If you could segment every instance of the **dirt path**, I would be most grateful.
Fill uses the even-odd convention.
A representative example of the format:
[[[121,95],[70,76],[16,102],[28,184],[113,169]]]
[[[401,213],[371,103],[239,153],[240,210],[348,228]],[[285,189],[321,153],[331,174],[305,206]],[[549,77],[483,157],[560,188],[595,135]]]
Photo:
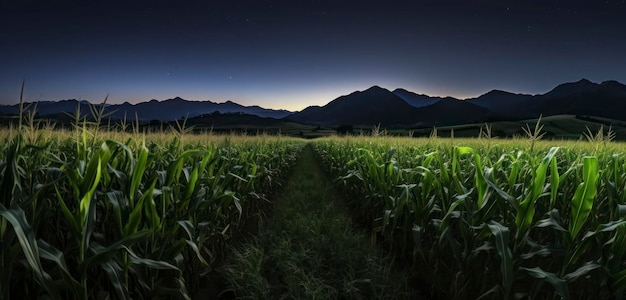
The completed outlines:
[[[392,263],[370,247],[368,235],[354,227],[340,194],[334,189],[333,184],[321,170],[311,146],[307,145],[303,151],[291,175],[275,201],[275,206],[269,219],[255,240],[238,248],[221,272],[230,282],[237,297],[264,299],[393,299],[417,298],[415,291],[408,287],[406,275],[394,272],[391,267]]]

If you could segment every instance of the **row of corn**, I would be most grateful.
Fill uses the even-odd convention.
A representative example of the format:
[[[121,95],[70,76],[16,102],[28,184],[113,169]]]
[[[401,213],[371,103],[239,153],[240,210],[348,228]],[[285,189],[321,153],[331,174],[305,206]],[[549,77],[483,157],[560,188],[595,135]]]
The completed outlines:
[[[626,287],[626,149],[623,144],[595,145],[585,142],[541,143],[533,148],[525,141],[513,141],[449,140],[404,140],[380,139],[328,139],[316,142],[315,147],[325,167],[341,184],[349,195],[350,203],[358,218],[372,225],[374,242],[380,242],[401,260],[412,266],[421,287],[432,285],[433,292],[445,298],[466,299],[623,299]]]
[[[138,139],[122,134],[127,139],[96,139],[84,128],[73,134],[42,132],[35,138],[13,133],[0,136],[0,299],[15,299],[151,299],[160,297],[189,299],[199,288],[199,277],[213,267],[216,260],[224,255],[227,240],[241,227],[248,214],[261,207],[267,201],[265,194],[274,188],[297,156],[301,143],[275,138],[216,138],[212,140],[184,142],[177,138],[153,141],[148,138]]]

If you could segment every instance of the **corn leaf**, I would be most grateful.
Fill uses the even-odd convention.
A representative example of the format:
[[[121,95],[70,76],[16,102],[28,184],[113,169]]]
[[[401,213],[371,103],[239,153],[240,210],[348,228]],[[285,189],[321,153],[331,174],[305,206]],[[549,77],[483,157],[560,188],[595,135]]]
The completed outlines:
[[[113,261],[109,261],[101,264],[102,269],[106,272],[113,287],[119,299],[132,299],[132,298],[128,290],[128,286],[125,284],[126,280],[124,275],[124,271],[122,269],[119,264]]]
[[[613,294],[616,298],[617,299],[623,299],[624,297],[624,293],[626,290],[626,269],[624,269],[612,274],[611,283],[610,287],[613,292]]]
[[[593,202],[597,192],[597,182],[599,177],[598,162],[597,157],[583,157],[583,182],[579,184],[572,200],[571,211],[572,210],[569,230],[572,240],[576,237],[586,221],[593,206]]]
[[[583,276],[585,276],[591,271],[601,267],[601,265],[595,262],[591,261],[588,262],[584,264],[576,270],[565,275],[563,278],[565,280],[569,283],[571,283]]]
[[[491,231],[495,239],[496,249],[501,259],[500,269],[502,278],[502,285],[504,289],[505,299],[509,298],[514,278],[514,270],[512,253],[509,247],[509,238],[510,232],[508,228],[499,223],[491,220],[488,226],[489,230]]]
[[[4,217],[12,225],[21,247],[23,253],[26,258],[28,265],[35,276],[35,278],[46,290],[49,293],[53,296],[57,295],[57,291],[52,288],[52,280],[48,274],[44,270],[40,260],[39,249],[34,233],[26,218],[24,211],[19,207],[7,209],[2,205],[0,203],[0,216]]]
[[[569,299],[569,292],[566,281],[564,279],[560,278],[555,274],[550,272],[545,271],[539,267],[531,268],[526,268],[522,267],[521,269],[525,270],[529,275],[535,278],[544,280],[551,284],[555,289],[557,293],[562,299],[567,300]]]
[[[136,196],[139,190],[142,178],[144,173],[147,166],[149,151],[144,144],[140,149],[137,159],[133,168],[130,187],[129,192],[129,197],[131,206],[134,206]]]

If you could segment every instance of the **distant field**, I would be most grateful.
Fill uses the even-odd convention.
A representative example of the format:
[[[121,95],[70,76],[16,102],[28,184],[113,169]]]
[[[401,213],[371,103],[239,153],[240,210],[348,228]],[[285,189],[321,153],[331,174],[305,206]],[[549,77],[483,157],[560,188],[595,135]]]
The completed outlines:
[[[602,125],[606,131],[610,126],[616,135],[615,139],[626,140],[626,122],[603,118],[587,117],[583,117],[571,115],[558,115],[541,118],[541,124],[545,133],[544,139],[579,139],[584,138],[583,134],[589,131],[596,134]],[[526,136],[522,128],[529,127],[533,128],[537,122],[537,118],[528,120],[512,121],[505,121],[477,124],[470,124],[450,126],[437,127],[437,134],[442,137],[449,136],[453,130],[455,137],[478,137],[481,132],[485,132],[488,124],[491,130],[492,137],[505,138],[522,137]],[[427,129],[415,129],[414,134],[420,136],[427,136],[431,134],[432,128]]]
[[[427,128],[387,128],[376,126],[359,126],[345,125],[336,127],[301,124],[294,122],[241,114],[222,114],[215,116],[192,118],[186,123],[186,127],[193,127],[193,131],[197,133],[210,132],[221,134],[231,134],[252,135],[263,134],[288,136],[309,139],[337,135],[381,135],[425,137],[435,134],[440,137],[475,137],[488,135],[494,138],[524,138],[526,134],[523,129],[527,126],[533,129],[538,119],[533,119],[514,121],[502,121]],[[585,139],[585,135],[590,133],[597,134],[601,126],[606,134],[610,128],[616,140],[626,140],[626,122],[618,120],[588,116],[561,115],[541,117],[543,139],[570,140]],[[143,122],[139,124],[141,130],[152,132],[162,131],[171,127],[176,127],[176,122],[162,122],[155,120],[149,122]],[[56,116],[60,120],[34,119],[40,123],[56,124],[54,128],[72,128],[74,121],[71,116]],[[16,122],[18,116],[8,115],[0,115],[0,126],[9,126],[9,122]],[[120,121],[105,122],[118,129]],[[132,121],[127,121],[127,128],[131,128]]]

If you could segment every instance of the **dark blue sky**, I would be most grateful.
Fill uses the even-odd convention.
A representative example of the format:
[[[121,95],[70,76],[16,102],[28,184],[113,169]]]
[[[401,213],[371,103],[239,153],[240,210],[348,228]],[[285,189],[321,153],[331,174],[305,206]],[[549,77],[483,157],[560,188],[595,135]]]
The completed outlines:
[[[341,95],[377,85],[390,89],[403,88],[419,93],[463,98],[474,97],[495,88],[522,93],[544,93],[559,83],[587,78],[593,81],[616,80],[626,83],[626,1],[505,1],[445,1],[264,1],[124,0],[102,1],[78,0],[0,0],[0,104],[17,104],[22,80],[26,81],[25,93],[27,101],[68,99],[73,98],[100,102],[109,94],[109,103],[133,102],[180,97],[194,100],[233,101],[246,105],[257,104],[266,107],[300,110],[309,105],[323,105]]]

